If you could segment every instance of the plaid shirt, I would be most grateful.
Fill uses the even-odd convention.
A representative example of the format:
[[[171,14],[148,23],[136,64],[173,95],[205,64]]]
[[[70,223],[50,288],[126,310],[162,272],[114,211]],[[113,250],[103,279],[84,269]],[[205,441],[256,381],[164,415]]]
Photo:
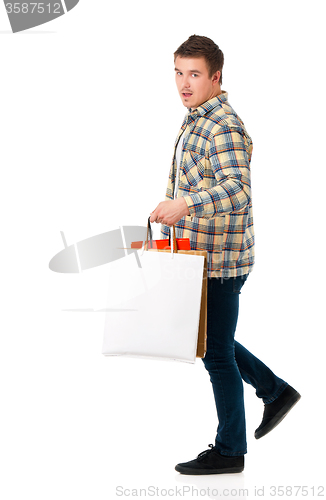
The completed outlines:
[[[177,197],[184,197],[191,216],[185,216],[175,225],[177,238],[189,238],[192,250],[208,250],[208,277],[231,277],[250,273],[254,263],[254,234],[251,195],[250,166],[252,150],[252,141],[242,121],[228,102],[228,94],[223,91],[220,95],[209,100],[197,108],[187,113],[175,143],[173,159],[166,194],[166,200],[173,200],[176,170],[176,147],[181,134],[185,131],[180,163],[179,185]],[[161,225],[162,238],[169,237],[169,226]]]

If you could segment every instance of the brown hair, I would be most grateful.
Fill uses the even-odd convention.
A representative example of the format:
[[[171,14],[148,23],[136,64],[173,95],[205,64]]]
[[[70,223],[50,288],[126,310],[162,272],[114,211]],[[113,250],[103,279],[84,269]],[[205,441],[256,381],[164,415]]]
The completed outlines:
[[[220,71],[220,76],[219,83],[222,84],[222,70],[224,61],[224,57],[223,53],[217,45],[209,38],[204,36],[192,35],[183,43],[179,47],[174,53],[174,60],[178,57],[191,58],[191,57],[195,58],[204,57],[208,68],[209,78],[211,78],[216,71]]]

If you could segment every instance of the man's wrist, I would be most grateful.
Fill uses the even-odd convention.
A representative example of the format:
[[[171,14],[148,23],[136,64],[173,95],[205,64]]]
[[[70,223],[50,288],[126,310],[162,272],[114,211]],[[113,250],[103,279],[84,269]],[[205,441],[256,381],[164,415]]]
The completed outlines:
[[[184,198],[185,197],[179,197],[181,198],[177,198],[178,203],[179,202],[181,210],[182,210],[182,216],[189,215],[190,215],[189,209],[187,204]]]

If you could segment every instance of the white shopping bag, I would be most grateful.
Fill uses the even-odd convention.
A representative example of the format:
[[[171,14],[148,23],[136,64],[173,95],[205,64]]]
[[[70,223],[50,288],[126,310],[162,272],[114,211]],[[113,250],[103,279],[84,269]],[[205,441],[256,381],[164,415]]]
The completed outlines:
[[[117,288],[121,289],[121,282],[128,288],[128,281],[133,289],[137,288],[139,293],[110,308],[109,302],[106,311],[102,354],[109,356],[129,356],[157,358],[195,363],[196,356],[201,299],[205,256],[174,253],[172,246],[171,252],[162,252],[138,250],[132,272],[128,270],[127,275],[120,274],[116,282]],[[111,279],[110,286],[111,295],[115,284]]]

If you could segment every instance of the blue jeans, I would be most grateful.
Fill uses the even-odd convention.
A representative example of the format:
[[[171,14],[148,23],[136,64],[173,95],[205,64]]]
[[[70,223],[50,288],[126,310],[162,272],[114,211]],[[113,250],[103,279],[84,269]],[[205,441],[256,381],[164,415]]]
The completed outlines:
[[[207,351],[203,361],[206,369],[209,373],[213,389],[219,424],[215,441],[215,446],[221,454],[231,456],[244,455],[247,451],[245,414],[242,379],[253,386],[256,390],[256,394],[266,404],[271,403],[280,395],[288,384],[277,376],[265,365],[234,339],[238,316],[240,291],[248,276],[244,275],[233,278],[208,278],[207,315]]]

